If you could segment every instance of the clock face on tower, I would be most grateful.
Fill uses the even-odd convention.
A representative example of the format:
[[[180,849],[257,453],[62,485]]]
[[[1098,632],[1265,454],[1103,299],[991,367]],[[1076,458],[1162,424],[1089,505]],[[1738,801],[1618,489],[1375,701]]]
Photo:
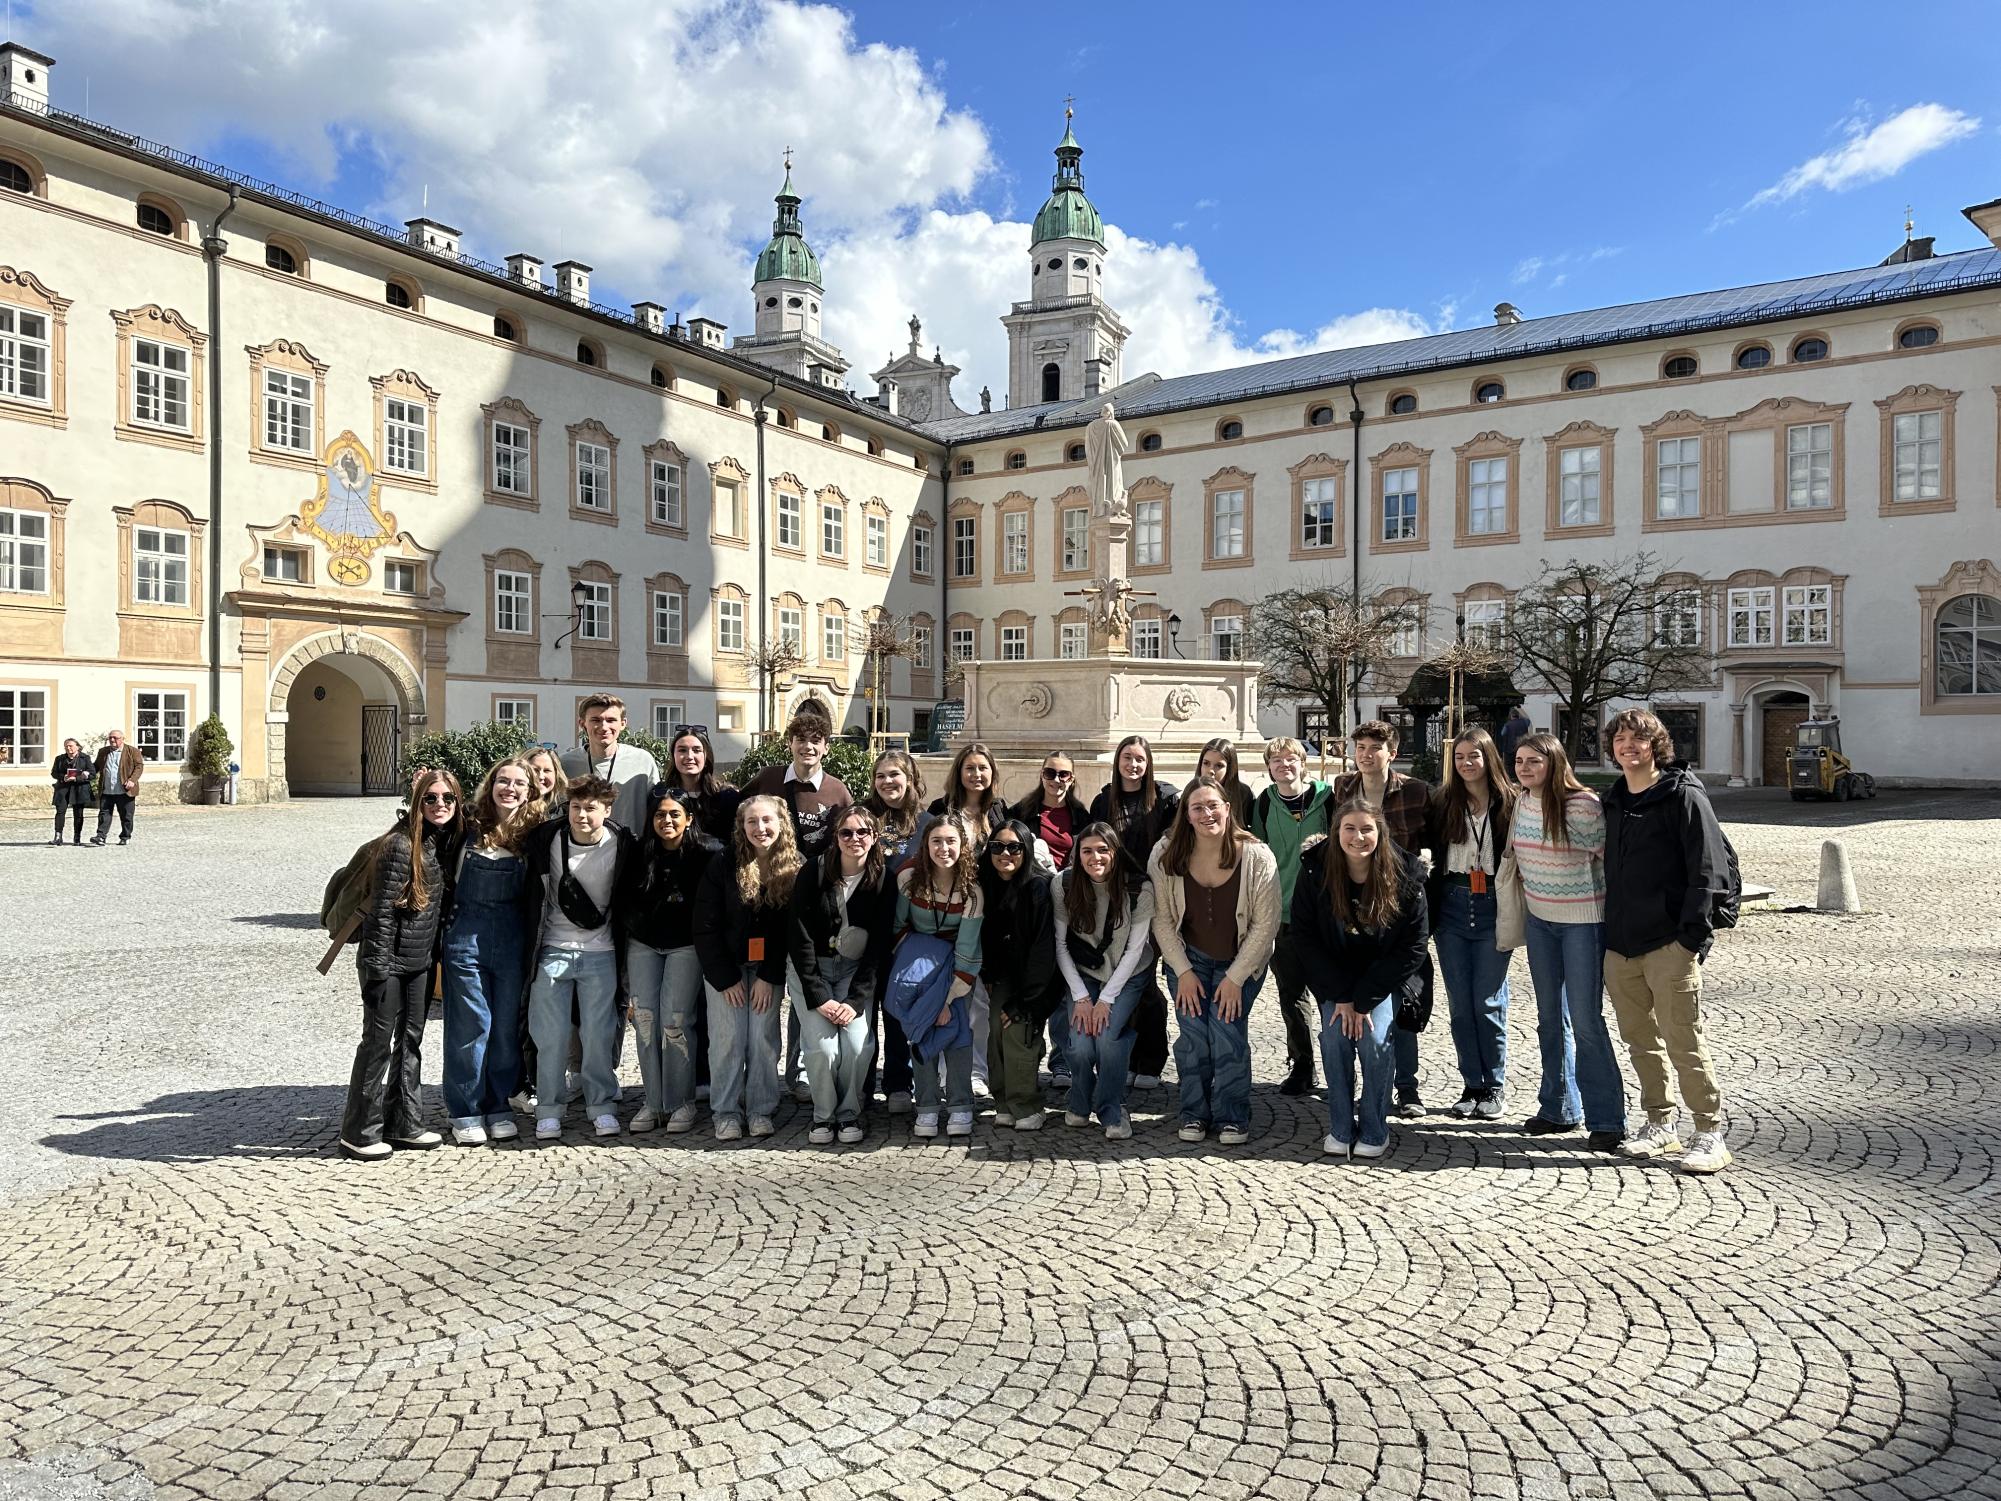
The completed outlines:
[[[900,403],[900,413],[913,421],[920,422],[928,420],[931,415],[932,397],[929,389],[918,389],[909,393]]]

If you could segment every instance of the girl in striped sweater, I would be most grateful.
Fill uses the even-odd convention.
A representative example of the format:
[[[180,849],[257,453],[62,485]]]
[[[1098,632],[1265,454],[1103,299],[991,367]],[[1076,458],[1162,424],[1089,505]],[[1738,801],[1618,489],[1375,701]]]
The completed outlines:
[[[980,974],[983,896],[976,874],[974,840],[960,816],[947,813],[934,820],[925,831],[921,854],[897,874],[896,932],[899,943],[907,931],[940,936],[953,943],[955,974],[938,1025],[951,1025],[954,1011],[965,1012]],[[928,1062],[911,1051],[917,1108],[912,1135],[934,1139],[939,1133],[941,1065],[944,1073],[943,1104],[947,1112],[946,1136],[963,1137],[973,1133],[973,1044],[949,1047]]]
[[[1559,740],[1545,732],[1527,736],[1516,749],[1514,769],[1520,788],[1509,839],[1526,895],[1526,945],[1536,999],[1542,1075],[1537,1112],[1524,1126],[1530,1135],[1573,1131],[1583,1118],[1594,1150],[1615,1151],[1624,1134],[1623,1083],[1603,1016],[1603,855],[1607,829],[1598,797],[1580,784]]]

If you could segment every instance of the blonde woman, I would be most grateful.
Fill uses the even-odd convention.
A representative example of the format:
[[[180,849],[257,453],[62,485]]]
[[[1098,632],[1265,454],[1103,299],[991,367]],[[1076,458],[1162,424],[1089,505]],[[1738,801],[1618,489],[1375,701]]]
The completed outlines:
[[[536,747],[525,754],[524,758],[534,777],[534,794],[531,801],[540,821],[561,817],[567,802],[567,779],[564,775],[556,752],[546,747]]]

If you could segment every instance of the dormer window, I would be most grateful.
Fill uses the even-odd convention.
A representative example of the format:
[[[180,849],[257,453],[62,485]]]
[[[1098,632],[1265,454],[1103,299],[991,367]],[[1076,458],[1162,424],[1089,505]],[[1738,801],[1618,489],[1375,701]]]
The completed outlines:
[[[733,410],[737,407],[737,398],[735,392],[727,386],[719,386],[716,395],[716,404],[720,407]]]
[[[671,382],[667,372],[663,366],[656,364],[652,367],[650,375],[651,383],[654,387],[665,390],[671,388]]]

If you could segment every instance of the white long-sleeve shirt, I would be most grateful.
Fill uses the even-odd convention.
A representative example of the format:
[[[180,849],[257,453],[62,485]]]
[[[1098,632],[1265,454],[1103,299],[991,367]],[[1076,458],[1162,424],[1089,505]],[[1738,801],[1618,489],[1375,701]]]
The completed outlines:
[[[1109,913],[1107,895],[1102,885],[1096,891],[1094,930],[1081,935],[1093,944],[1104,940],[1109,929],[1111,940],[1107,945],[1108,960],[1114,947],[1119,947],[1118,956],[1104,980],[1102,995],[1106,1000],[1116,996],[1134,974],[1140,971],[1150,952],[1153,896],[1150,884],[1141,884],[1131,912]],[[1074,1001],[1089,1000],[1089,992],[1082,973],[1068,950],[1065,882],[1090,879],[1079,867],[1059,872],[1052,884],[1057,965]],[[1121,927],[1124,931],[1122,947],[1119,943]]]

